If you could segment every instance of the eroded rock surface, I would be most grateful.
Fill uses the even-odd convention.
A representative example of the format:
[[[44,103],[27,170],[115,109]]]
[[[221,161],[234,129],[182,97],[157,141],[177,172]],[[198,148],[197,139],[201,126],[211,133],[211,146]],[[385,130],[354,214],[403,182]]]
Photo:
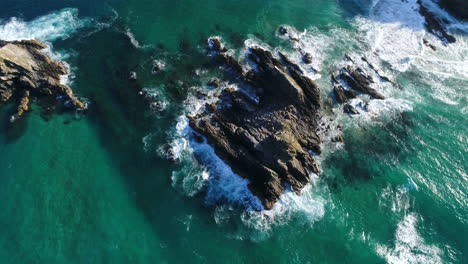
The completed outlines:
[[[269,51],[260,47],[249,47],[246,53],[246,57],[254,66],[255,70],[247,71],[233,56],[229,55],[219,39],[208,41],[210,51],[215,53],[214,58],[223,65],[232,73],[238,76],[240,86],[248,86],[252,88],[258,97],[257,101],[240,89],[225,89],[222,93],[218,104],[207,105],[204,112],[194,116],[190,116],[190,126],[198,133],[206,137],[209,143],[214,147],[216,154],[228,164],[239,175],[250,180],[249,188],[262,202],[266,209],[272,208],[288,186],[294,191],[298,192],[310,181],[310,172],[319,173],[320,169],[311,152],[320,154],[320,139],[316,132],[320,108],[320,90],[314,82],[299,71],[299,66],[292,63],[283,53],[279,59]]]
[[[20,98],[18,104],[17,113],[12,117],[12,121],[19,117],[29,110],[30,97],[43,97],[60,98],[66,108],[75,109],[83,109],[87,106],[75,97],[70,87],[60,83],[61,76],[68,74],[64,63],[52,60],[49,56],[41,51],[47,47],[45,45],[35,40],[23,41],[13,41],[9,42],[0,40],[0,105],[15,97]]]

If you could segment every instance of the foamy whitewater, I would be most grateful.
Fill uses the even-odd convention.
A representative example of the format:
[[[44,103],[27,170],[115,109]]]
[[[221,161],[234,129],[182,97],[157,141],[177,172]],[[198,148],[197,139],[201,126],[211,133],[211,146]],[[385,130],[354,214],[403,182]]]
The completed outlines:
[[[90,20],[78,18],[78,9],[69,8],[71,9],[66,9],[43,16],[31,21],[26,22],[18,18],[14,17],[7,21],[0,22],[0,38],[7,41],[20,40],[25,40],[34,39],[45,42],[51,42],[58,39],[65,39],[90,23]]]

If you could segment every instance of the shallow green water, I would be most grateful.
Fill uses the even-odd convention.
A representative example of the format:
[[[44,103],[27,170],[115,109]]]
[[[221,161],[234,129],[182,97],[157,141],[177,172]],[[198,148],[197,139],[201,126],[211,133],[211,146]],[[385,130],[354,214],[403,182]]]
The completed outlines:
[[[91,1],[46,1],[40,4],[30,0],[7,1],[0,13],[0,37],[25,35],[39,38],[52,44],[55,56],[64,59],[72,68],[71,87],[91,103],[87,115],[61,114],[48,121],[41,117],[41,109],[36,106],[26,120],[12,127],[7,121],[12,108],[5,106],[1,108],[0,150],[0,263],[386,263],[467,263],[468,244],[467,121],[468,101],[466,95],[468,54],[465,35],[453,46],[441,47],[437,53],[401,50],[401,64],[382,63],[384,70],[394,76],[402,88],[385,91],[393,99],[374,108],[384,110],[357,120],[341,115],[337,118],[344,128],[345,146],[327,151],[322,160],[323,173],[301,197],[290,195],[284,198],[284,206],[273,213],[244,211],[222,200],[212,200],[206,194],[216,189],[200,177],[202,170],[194,163],[190,153],[185,153],[180,164],[174,164],[161,158],[158,148],[173,141],[178,121],[190,102],[185,101],[189,92],[220,72],[211,65],[203,50],[207,36],[220,35],[239,53],[246,38],[291,51],[289,44],[274,35],[278,25],[287,24],[301,30],[308,29],[307,39],[314,56],[319,58],[322,77],[318,79],[326,102],[331,88],[328,78],[345,52],[371,55],[373,51],[381,52],[382,59],[397,43],[380,39],[384,44],[375,48],[372,36],[374,28],[386,30],[385,20],[368,14],[370,3],[320,0],[265,1],[122,0],[96,4]],[[169,104],[163,113],[152,112],[128,79],[130,71],[136,71],[142,86],[158,93],[157,97]],[[163,74],[152,75],[150,69],[154,59],[166,61],[167,69]],[[421,32],[409,26],[395,33],[409,38]],[[412,60],[411,66],[402,71],[394,70],[404,64],[407,57]],[[326,103],[327,113],[339,113]],[[22,16],[24,21],[11,22],[10,18]],[[207,71],[200,76],[193,74],[198,69]]]

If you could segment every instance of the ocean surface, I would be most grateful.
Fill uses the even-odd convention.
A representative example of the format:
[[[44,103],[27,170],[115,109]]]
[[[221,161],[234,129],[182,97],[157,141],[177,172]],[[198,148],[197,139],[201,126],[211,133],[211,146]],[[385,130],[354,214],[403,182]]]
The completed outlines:
[[[13,105],[0,108],[0,263],[464,263],[468,262],[468,24],[458,21],[426,0],[433,11],[446,18],[458,42],[446,46],[425,31],[415,0],[133,0],[2,0],[0,11],[0,40],[34,39],[47,43],[50,55],[67,63],[71,71],[64,82],[89,103],[89,111],[84,115],[65,113],[48,118],[37,104],[26,118],[11,126],[8,121]],[[342,127],[346,144],[325,146],[320,159],[323,171],[300,195],[287,192],[271,211],[258,210],[259,203],[246,188],[247,182],[236,175],[217,157],[209,146],[190,142],[185,114],[198,110],[201,104],[193,95],[195,89],[206,88],[206,81],[223,73],[211,66],[204,50],[208,36],[220,36],[239,57],[248,43],[258,43],[271,49],[280,49],[298,60],[298,53],[275,32],[280,25],[295,27],[306,50],[314,56],[313,65],[319,71],[312,76],[323,90],[324,116]],[[329,75],[340,67],[344,54],[357,57],[365,56],[398,83],[399,87],[381,86],[387,100],[373,100],[366,111],[357,117],[346,116],[332,101]],[[146,92],[162,104],[151,108],[132,87],[128,78],[131,71],[135,71]],[[164,73],[152,74],[151,68],[155,61],[165,63]],[[180,162],[172,163],[164,157],[170,148]],[[436,52],[423,44],[423,37],[436,46]],[[195,155],[205,162],[199,165]]]

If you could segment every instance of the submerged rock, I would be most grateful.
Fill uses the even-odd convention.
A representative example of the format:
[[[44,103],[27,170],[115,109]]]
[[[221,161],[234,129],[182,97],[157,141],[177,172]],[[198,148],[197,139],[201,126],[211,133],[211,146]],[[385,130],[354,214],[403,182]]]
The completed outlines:
[[[225,48],[223,43],[222,43],[220,38],[218,37],[210,37],[208,40],[208,50],[215,52],[226,52],[227,50],[227,48]]]
[[[357,93],[352,90],[349,90],[344,88],[340,85],[335,85],[333,89],[334,95],[338,103],[347,103],[349,100],[357,97]]]
[[[304,53],[302,57],[302,61],[306,64],[311,64],[312,62],[312,55],[309,53]]]
[[[60,81],[62,76],[67,74],[67,69],[62,62],[54,61],[40,50],[46,49],[45,45],[35,40],[28,40],[24,41],[0,41],[0,104],[6,102],[12,97],[16,95],[21,97],[17,110],[16,117],[11,119],[15,120],[29,110],[30,97],[39,97],[62,98],[68,107],[74,109],[83,109],[87,106],[75,97],[70,87],[63,85]]]
[[[260,47],[249,47],[246,53],[248,58],[256,67],[256,71],[245,71],[238,61],[231,57],[224,57],[224,62],[228,68],[235,67],[240,86],[249,85],[257,94],[259,101],[254,100],[241,89],[226,89],[221,93],[219,104],[211,104],[206,106],[207,111],[200,113],[195,116],[189,116],[191,129],[206,137],[209,144],[213,146],[217,155],[232,167],[234,172],[250,181],[249,188],[262,202],[265,209],[271,209],[285,191],[288,185],[293,191],[299,192],[310,180],[310,172],[319,173],[320,169],[318,164],[309,152],[320,153],[320,139],[316,132],[321,105],[319,88],[313,81],[296,70],[294,66],[280,61],[271,52]]]
[[[163,71],[165,67],[165,63],[161,61],[155,60],[153,63],[153,65],[151,70],[152,74],[157,74]]]

